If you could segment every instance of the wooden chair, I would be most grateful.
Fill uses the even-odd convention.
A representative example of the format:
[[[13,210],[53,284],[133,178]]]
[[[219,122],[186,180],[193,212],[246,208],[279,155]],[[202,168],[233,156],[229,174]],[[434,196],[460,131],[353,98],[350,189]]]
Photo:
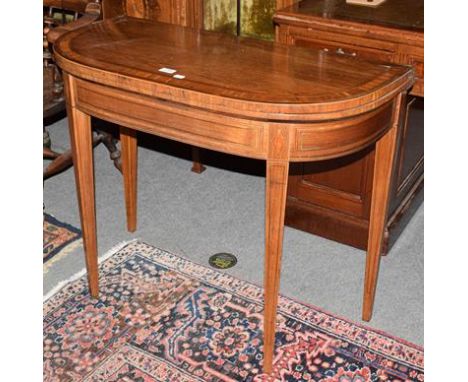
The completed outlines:
[[[65,101],[63,91],[63,83],[60,71],[54,62],[52,46],[57,39],[66,32],[85,26],[101,18],[102,12],[100,1],[80,0],[43,0],[43,20],[44,24],[43,39],[43,117],[44,121],[43,130],[43,159],[53,159],[42,175],[44,180],[70,167],[73,163],[71,150],[59,153],[51,149],[51,141],[45,126],[46,122],[55,121],[57,117],[64,116],[65,108]],[[108,150],[116,168],[121,172],[120,152],[117,148],[117,140],[110,134],[95,128],[93,136],[93,145],[104,144]]]
[[[87,25],[102,18],[110,18],[123,15],[171,23],[196,28],[203,28],[203,0],[103,0],[44,0],[44,119],[63,111],[65,107],[62,82],[60,72],[54,63],[51,46],[62,35],[67,32]],[[44,173],[44,180],[60,172],[72,165],[72,158],[70,150],[60,154],[50,149],[50,138],[44,126],[44,158],[53,160]],[[121,171],[120,154],[113,136],[95,128],[93,138],[94,146],[102,142],[108,149],[115,166]],[[199,147],[192,147],[192,158],[193,162],[192,171],[199,173],[203,172],[205,168],[201,163]]]

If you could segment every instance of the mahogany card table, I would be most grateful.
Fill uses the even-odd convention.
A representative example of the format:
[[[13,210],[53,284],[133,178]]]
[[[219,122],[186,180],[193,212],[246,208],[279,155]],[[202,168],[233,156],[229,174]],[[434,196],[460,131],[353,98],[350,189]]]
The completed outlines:
[[[90,294],[98,298],[98,272],[91,115],[120,125],[122,161],[128,231],[136,230],[137,184],[137,130],[208,149],[266,161],[266,178],[264,298],[264,372],[271,372],[274,349],[275,326],[280,275],[287,181],[290,162],[316,161],[344,156],[362,149],[372,144],[376,144],[373,189],[363,302],[363,320],[371,319],[380,258],[379,254],[387,209],[392,163],[395,153],[395,144],[404,112],[402,105],[407,91],[414,82],[413,70],[405,66],[377,64],[354,58],[332,55],[325,52],[236,37],[134,18],[121,17],[100,22],[63,35],[55,45],[56,60],[64,72],[67,107]]]

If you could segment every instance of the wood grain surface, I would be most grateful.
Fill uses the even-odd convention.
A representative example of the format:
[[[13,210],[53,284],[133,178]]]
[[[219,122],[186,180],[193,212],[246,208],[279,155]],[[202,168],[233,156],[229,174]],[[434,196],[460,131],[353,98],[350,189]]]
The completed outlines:
[[[383,234],[381,221],[387,207],[390,178],[388,159],[394,155],[394,130],[401,113],[400,99],[413,83],[413,70],[407,67],[375,64],[272,43],[230,37],[220,34],[160,23],[124,17],[97,23],[62,36],[56,43],[56,59],[66,73],[67,95],[77,183],[91,294],[97,296],[98,286],[93,168],[89,120],[91,115],[125,126],[122,130],[122,159],[126,196],[128,227],[132,231],[136,226],[136,139],[133,130],[143,131],[193,145],[244,156],[266,160],[265,259],[264,370],[270,373],[273,361],[276,315],[280,276],[287,180],[290,162],[326,159],[353,153],[376,143],[380,152],[375,171],[381,188],[372,207],[375,223],[371,220],[374,247],[380,247]],[[378,264],[372,263],[365,291],[375,289]],[[159,70],[163,68],[172,68],[185,77],[180,80]],[[372,306],[373,295],[366,293],[365,307]]]
[[[160,98],[210,110],[235,114],[241,109],[244,116],[281,120],[297,118],[299,113],[301,119],[328,119],[361,113],[390,100],[414,75],[405,67],[373,64],[363,60],[354,60],[313,50],[279,45],[269,42],[238,38],[222,34],[126,17],[95,23],[89,27],[72,32],[65,38],[59,40],[55,46],[57,60],[63,69],[73,73],[77,76],[92,81],[98,77],[100,83]],[[172,68],[185,77],[182,81],[159,71],[163,67]]]

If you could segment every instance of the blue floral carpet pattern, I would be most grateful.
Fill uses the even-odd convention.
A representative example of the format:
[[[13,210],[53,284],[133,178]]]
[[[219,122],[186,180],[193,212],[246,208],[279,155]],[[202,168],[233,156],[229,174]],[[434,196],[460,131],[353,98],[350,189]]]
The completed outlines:
[[[384,381],[403,382],[424,380],[424,354],[422,349],[405,341],[331,315],[280,295],[277,322],[276,349],[273,374],[267,375],[262,372],[263,289],[254,285],[200,265],[140,242],[132,242],[100,265],[100,298],[96,300],[89,297],[86,276],[69,283],[44,303],[44,381],[131,381],[138,382],[161,381],[211,382],[218,381],[262,381],[371,382]]]

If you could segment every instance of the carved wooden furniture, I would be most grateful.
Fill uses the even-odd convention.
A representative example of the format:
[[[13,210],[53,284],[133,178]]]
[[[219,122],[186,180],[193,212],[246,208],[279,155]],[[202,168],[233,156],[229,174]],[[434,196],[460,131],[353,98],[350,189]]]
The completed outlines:
[[[65,101],[63,91],[63,82],[60,71],[53,60],[53,45],[57,38],[67,32],[87,25],[99,19],[101,15],[101,9],[99,1],[92,2],[88,0],[44,0],[44,12],[43,17],[44,23],[43,46],[43,120],[54,120],[56,116],[65,110]],[[73,163],[71,150],[59,153],[51,149],[51,141],[44,125],[43,158],[52,160],[43,173],[44,180],[70,167]],[[120,159],[120,152],[117,148],[115,138],[101,129],[96,129],[93,138],[93,147],[102,142],[108,150],[116,168],[121,170]]]
[[[92,140],[90,116],[96,116],[119,124],[128,231],[136,230],[137,184],[137,130],[197,146],[236,155],[266,160],[264,360],[264,370],[271,373],[273,356],[287,182],[290,162],[313,161],[343,156],[360,150],[376,143],[373,189],[363,304],[363,319],[371,318],[388,202],[391,171],[399,125],[404,116],[404,98],[413,81],[413,72],[409,67],[374,64],[317,51],[234,37],[221,34],[133,18],[121,17],[89,25],[65,35],[55,44],[56,60],[64,71],[68,113],[90,292],[93,297],[99,297]],[[185,77],[179,79],[164,72],[168,68]]]
[[[277,25],[276,36],[278,41],[286,44],[313,48],[342,56],[411,65],[415,70],[417,78],[407,102],[408,116],[398,137],[397,158],[393,169],[394,177],[390,199],[390,212],[386,223],[384,252],[396,239],[423,199],[423,178],[424,128],[423,115],[424,99],[424,57],[423,0],[390,0],[374,8],[346,4],[346,0],[305,0],[276,12],[274,20]],[[373,169],[375,165],[375,149],[368,149],[343,158],[330,160],[320,163],[305,163],[292,165],[290,173],[285,224],[363,249],[367,248],[367,242],[373,179]]]
[[[85,14],[86,2],[78,0],[73,5],[66,13],[61,7],[59,1],[50,1],[44,2],[43,24],[44,28],[43,33],[43,118],[47,120],[60,113],[65,110],[65,105],[63,93],[63,84],[60,73],[54,62],[52,53],[47,36],[53,29],[59,25],[63,25],[71,19],[75,22],[80,14]],[[49,135],[44,125],[43,130],[44,134],[43,145],[44,158],[51,159],[59,158],[60,154],[50,149],[51,143]],[[61,168],[61,165],[56,166],[59,160],[55,160],[48,168],[44,175],[45,178],[54,173],[54,167]]]
[[[163,22],[190,27],[199,29],[203,29],[203,0],[105,0],[103,3],[103,12],[104,18],[111,18],[122,15],[139,18]]]

